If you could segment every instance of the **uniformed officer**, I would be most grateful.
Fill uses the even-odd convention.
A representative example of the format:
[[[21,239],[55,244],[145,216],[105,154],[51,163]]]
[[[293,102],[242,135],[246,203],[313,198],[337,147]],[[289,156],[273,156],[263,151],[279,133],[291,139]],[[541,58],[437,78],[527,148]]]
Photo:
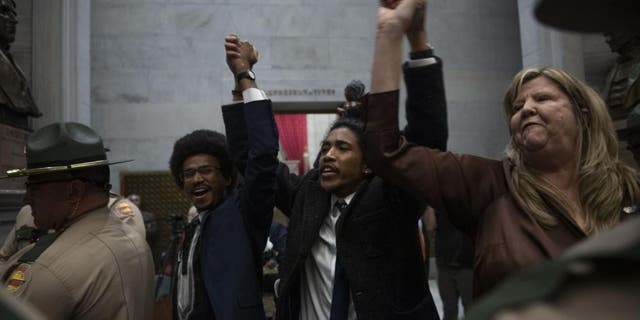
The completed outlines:
[[[31,206],[25,205],[18,212],[14,226],[5,239],[4,243],[0,249],[0,265],[4,262],[19,250],[30,244],[35,242],[40,232],[35,226],[31,212]],[[108,206],[111,214],[120,219],[126,224],[130,226],[144,237],[146,236],[145,226],[142,215],[139,209],[128,200],[115,193],[110,193]]]
[[[121,220],[109,213],[109,170],[107,166],[116,163],[107,161],[101,138],[90,128],[82,124],[68,122],[49,125],[33,133],[28,139],[26,149],[27,168],[6,171],[8,177],[27,176],[25,203],[31,206],[35,226],[44,233],[35,242],[17,251],[7,262],[8,268],[2,275],[6,290],[30,303],[52,319],[148,319],[152,318],[154,274],[153,262],[149,248],[143,236]]]

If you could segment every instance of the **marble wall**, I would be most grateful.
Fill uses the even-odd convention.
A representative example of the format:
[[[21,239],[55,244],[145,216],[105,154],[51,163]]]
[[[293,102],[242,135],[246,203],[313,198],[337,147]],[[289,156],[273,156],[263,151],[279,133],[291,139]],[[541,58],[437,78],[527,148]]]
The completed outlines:
[[[351,79],[359,79],[368,84],[375,30],[376,3],[368,0],[242,0],[226,1],[204,0],[93,0],[91,8],[91,123],[104,137],[112,159],[135,158],[134,163],[114,169],[114,184],[117,188],[118,171],[166,170],[173,142],[181,136],[197,128],[224,130],[219,105],[229,101],[233,80],[224,61],[223,37],[229,33],[236,33],[254,43],[260,49],[260,62],[255,66],[259,87],[281,93],[272,95],[273,101],[342,101],[342,89]],[[445,62],[445,80],[449,104],[450,148],[455,151],[499,158],[508,138],[500,103],[504,88],[510,78],[521,66],[517,5],[512,1],[450,0],[431,0],[429,10],[428,27],[431,43]],[[299,93],[283,94],[291,89],[298,89]]]
[[[33,1],[32,14],[33,57],[32,62],[32,90],[35,100],[43,114],[41,118],[34,120],[34,129],[59,121],[71,121],[90,124],[91,120],[90,75],[90,25],[91,1],[60,0],[56,1]]]
[[[430,33],[430,42],[436,49],[437,54],[444,59],[445,82],[449,114],[449,149],[456,152],[468,153],[500,159],[508,138],[508,134],[501,104],[503,93],[510,79],[521,67],[520,35],[517,6],[514,1],[452,0],[429,1],[430,8],[428,26]]]

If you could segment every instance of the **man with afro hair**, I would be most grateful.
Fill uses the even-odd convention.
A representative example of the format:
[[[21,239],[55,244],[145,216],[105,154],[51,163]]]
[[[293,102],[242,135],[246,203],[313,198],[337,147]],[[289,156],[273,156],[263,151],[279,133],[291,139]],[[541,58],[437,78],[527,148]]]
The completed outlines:
[[[227,63],[236,80],[235,92],[243,96],[244,103],[234,106],[245,114],[248,157],[240,166],[244,169],[242,183],[235,183],[236,166],[231,160],[224,135],[210,130],[196,130],[176,141],[170,161],[170,168],[176,183],[196,207],[198,214],[186,228],[183,243],[177,256],[173,294],[174,319],[213,319],[220,320],[265,319],[261,291],[262,269],[262,253],[266,243],[273,214],[278,145],[278,134],[271,108],[271,103],[263,92],[257,88],[251,67],[257,60],[257,53],[250,43],[241,41],[234,34],[225,38]]]

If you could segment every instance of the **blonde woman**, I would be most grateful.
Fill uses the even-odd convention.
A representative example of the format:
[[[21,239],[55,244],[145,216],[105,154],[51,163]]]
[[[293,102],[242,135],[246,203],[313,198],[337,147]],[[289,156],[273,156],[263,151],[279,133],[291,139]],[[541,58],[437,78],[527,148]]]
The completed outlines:
[[[475,240],[474,275],[474,292],[476,296],[488,290],[510,273],[557,256],[573,244],[595,233],[608,229],[634,213],[640,195],[636,172],[621,162],[617,154],[618,146],[613,125],[603,101],[590,87],[562,70],[550,68],[534,68],[521,71],[514,78],[505,95],[504,108],[511,135],[506,158],[502,161],[438,151],[408,143],[400,134],[398,128],[398,92],[400,76],[393,62],[401,60],[402,33],[408,26],[413,11],[420,1],[405,0],[401,1],[385,1],[379,12],[367,125],[365,134],[367,162],[376,174],[424,199],[439,212],[448,214],[451,221]]]

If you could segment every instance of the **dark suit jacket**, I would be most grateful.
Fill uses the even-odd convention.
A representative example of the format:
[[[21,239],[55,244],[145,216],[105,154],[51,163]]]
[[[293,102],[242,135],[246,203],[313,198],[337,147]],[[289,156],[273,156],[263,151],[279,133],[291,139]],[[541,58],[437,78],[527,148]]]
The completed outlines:
[[[265,319],[261,290],[262,276],[262,255],[268,235],[273,212],[278,146],[278,133],[272,113],[270,101],[257,101],[244,105],[234,106],[240,110],[245,109],[243,120],[243,127],[252,129],[244,133],[246,137],[247,156],[244,168],[244,178],[242,183],[225,197],[204,220],[201,238],[201,267],[206,293],[217,320]]]
[[[347,209],[338,220],[336,227],[338,253],[347,276],[358,319],[437,319],[437,314],[427,284],[418,240],[417,221],[419,204],[398,189],[375,177],[360,187]],[[313,169],[296,184],[290,184],[292,204],[286,212],[290,217],[289,232],[285,260],[281,272],[282,278],[279,286],[278,319],[298,319],[300,307],[300,282],[305,260],[310,258],[311,248],[318,239],[318,232],[330,209],[331,194],[320,187],[318,170]]]
[[[375,177],[360,187],[346,211],[339,219],[336,227],[338,252],[348,278],[355,308],[359,319],[437,319],[438,315],[427,285],[420,249],[417,230],[417,221],[419,214],[419,204],[405,193]],[[322,189],[318,180],[318,170],[312,170],[302,178],[288,174],[287,166],[281,165],[278,177],[278,190],[275,204],[290,218],[285,260],[280,271],[281,276],[277,313],[277,319],[298,319],[300,308],[300,280],[305,261],[310,255],[311,248],[317,240],[320,227],[329,212],[331,194]],[[430,130],[438,130],[438,137],[428,137],[424,139],[433,142],[436,147],[446,146],[446,108],[442,86],[442,69],[440,63],[424,68],[405,70],[405,75],[416,96],[407,103],[440,103],[433,109],[441,112],[431,116],[422,128],[413,129],[416,135],[430,135]],[[238,127],[243,124],[241,110],[229,106],[223,109],[229,142],[233,154],[241,160],[246,154],[242,133],[246,131]],[[425,91],[425,85],[430,87],[435,82],[434,91]]]

